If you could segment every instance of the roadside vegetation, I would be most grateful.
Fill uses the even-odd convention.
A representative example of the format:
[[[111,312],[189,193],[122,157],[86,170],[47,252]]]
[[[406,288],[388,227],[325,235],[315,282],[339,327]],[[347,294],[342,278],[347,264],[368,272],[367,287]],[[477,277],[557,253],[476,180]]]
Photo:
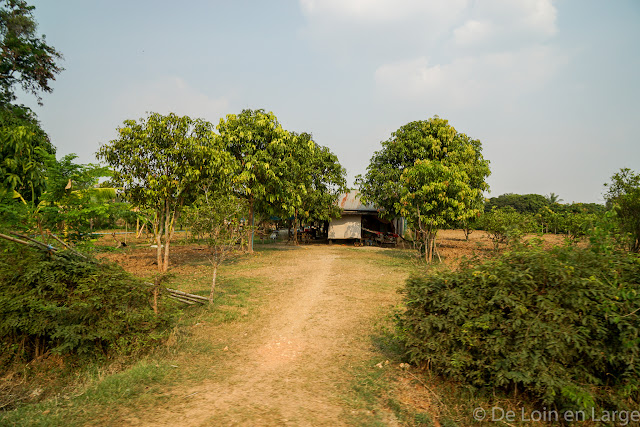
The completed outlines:
[[[403,125],[375,152],[365,175],[356,178],[363,200],[378,205],[382,219],[405,218],[408,231],[398,239],[403,249],[298,247],[298,230],[341,215],[335,200],[346,188],[346,173],[335,154],[313,140],[311,133],[285,130],[272,111],[247,109],[212,122],[201,118],[153,113],[139,120],[125,120],[113,141],[105,141],[96,156],[106,164],[77,164],[73,154],[57,158],[55,148],[31,109],[16,103],[18,86],[40,99],[60,71],[61,54],[37,35],[32,7],[22,0],[0,0],[0,42],[4,55],[0,83],[0,422],[10,424],[72,425],[93,422],[118,423],[133,416],[128,406],[145,413],[160,404],[169,418],[177,394],[200,384],[263,379],[271,385],[263,397],[281,394],[280,374],[259,364],[276,346],[293,344],[258,327],[264,323],[303,342],[297,350],[272,358],[273,367],[291,362],[293,373],[316,381],[320,372],[307,370],[316,356],[329,379],[302,391],[315,396],[340,392],[342,401],[323,400],[335,416],[353,424],[468,425],[485,420],[474,409],[526,412],[586,413],[585,425],[608,413],[630,414],[640,406],[640,328],[640,173],[621,168],[604,187],[606,204],[564,203],[558,194],[507,194],[485,199],[490,162],[482,156],[482,144],[437,116]],[[264,414],[253,406],[239,416],[233,403],[217,408],[229,416],[262,417],[273,423],[287,421],[288,414]],[[278,223],[292,230],[287,246],[270,238]],[[302,416],[305,421],[321,419],[322,406]],[[238,344],[231,357],[228,342]],[[238,360],[256,364],[245,368]]]

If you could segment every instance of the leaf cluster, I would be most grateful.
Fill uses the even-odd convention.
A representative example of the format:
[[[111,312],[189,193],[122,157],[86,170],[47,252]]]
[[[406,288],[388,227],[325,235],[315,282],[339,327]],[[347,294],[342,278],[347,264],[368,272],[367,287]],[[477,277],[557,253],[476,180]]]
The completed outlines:
[[[43,140],[33,126],[14,126],[0,126],[0,196],[7,196],[34,204],[38,203],[40,197],[46,188],[46,164],[53,157],[51,148],[47,140]]]
[[[253,110],[245,109],[239,115],[231,114],[220,120],[217,128],[222,147],[230,153],[235,165],[235,173],[232,186],[235,195],[247,199],[259,213],[284,217],[297,216],[316,219],[325,219],[329,216],[337,194],[346,186],[346,171],[340,165],[336,156],[325,147],[318,145],[307,132],[300,134],[284,130],[273,113],[262,110]]]
[[[36,356],[50,351],[56,354],[73,354],[90,357],[101,357],[116,352],[131,352],[148,345],[160,338],[163,328],[171,322],[171,316],[169,310],[156,316],[150,306],[147,287],[115,264],[96,262],[80,258],[71,253],[57,252],[55,256],[25,248],[15,249],[3,245],[4,254],[0,261],[0,282],[4,283],[0,290],[0,344],[3,363],[17,357],[27,361]]]
[[[230,173],[224,166],[224,155],[215,145],[211,123],[198,119],[194,120],[186,116],[178,116],[172,113],[166,116],[152,112],[147,118],[138,121],[126,120],[123,127],[118,128],[119,138],[101,146],[97,156],[108,163],[113,169],[112,182],[126,193],[127,199],[135,206],[164,210],[167,202],[176,208],[194,202],[197,195],[198,184],[213,172]]]
[[[40,91],[51,92],[49,84],[61,70],[55,63],[62,56],[45,43],[43,36],[41,40],[36,34],[37,25],[32,14],[34,7],[29,5],[23,0],[0,0],[0,50],[2,54],[0,58],[0,194],[32,203],[37,205],[40,196],[45,190],[45,165],[49,156],[54,154],[55,150],[46,134],[41,128],[34,113],[28,107],[14,104],[16,87],[21,86],[24,91],[34,94],[40,103]]]
[[[607,205],[615,210],[619,221],[620,227],[623,232],[628,233],[628,246],[630,251],[635,252],[640,252],[640,174],[634,172],[627,168],[624,168],[612,176],[611,182],[605,185],[608,189],[605,197],[607,201]]]
[[[407,218],[409,224],[419,230],[436,230],[454,222],[466,220],[480,215],[480,210],[474,206],[474,202],[482,195],[481,190],[470,186],[468,174],[461,168],[454,164],[450,166],[439,161],[423,160],[417,160],[413,167],[405,169],[401,176],[400,201],[395,204],[395,211]]]
[[[467,262],[455,271],[442,271],[413,276],[406,282],[405,295],[406,310],[399,321],[410,360],[414,363],[429,366],[437,372],[470,385],[525,393],[547,406],[552,405],[560,409],[579,409],[596,406],[608,409],[635,409],[640,402],[640,369],[637,362],[640,350],[640,258],[627,253],[572,246],[557,247],[547,251],[534,245],[517,247],[500,256],[480,262]]]
[[[483,230],[488,233],[491,240],[497,245],[500,243],[508,243],[519,240],[526,234],[539,231],[538,225],[534,216],[530,214],[519,213],[510,207],[499,209],[495,208],[488,212],[484,212],[475,223],[476,227]]]
[[[0,49],[2,53],[0,61],[0,104],[8,104],[15,100],[15,88],[18,84],[24,91],[35,95],[39,103],[41,103],[40,92],[53,92],[49,82],[55,80],[55,76],[63,70],[57,63],[63,56],[46,43],[44,36],[40,37],[36,34],[37,24],[33,16],[34,6],[29,6],[25,0],[1,0],[0,5]]]
[[[403,204],[400,199],[406,195],[406,171],[414,167],[417,161],[429,160],[429,163],[418,163],[423,170],[428,166],[436,167],[435,171],[444,172],[444,167],[462,179],[461,173],[466,174],[465,183],[472,189],[481,192],[488,189],[485,179],[490,174],[488,161],[483,158],[481,150],[481,142],[459,132],[444,119],[436,116],[427,120],[410,122],[394,132],[388,140],[382,142],[382,149],[373,155],[364,177],[360,176],[357,179],[363,199],[382,208],[381,214],[389,218],[400,216]],[[482,205],[481,195],[473,199],[465,199],[464,203],[474,210]],[[440,179],[447,180],[444,176],[433,176],[429,179]],[[401,178],[405,173],[405,180]]]

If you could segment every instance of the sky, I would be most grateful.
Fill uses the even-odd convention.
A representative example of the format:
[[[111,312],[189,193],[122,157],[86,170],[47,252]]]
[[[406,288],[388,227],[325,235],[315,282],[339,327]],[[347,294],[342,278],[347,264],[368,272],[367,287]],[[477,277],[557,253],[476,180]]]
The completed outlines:
[[[481,141],[484,157],[491,162],[490,197],[506,193],[558,194],[565,202],[603,202],[604,185],[620,167],[640,171],[640,3],[636,0],[277,0],[197,1],[133,0],[27,0],[37,8],[33,14],[46,41],[64,55],[64,70],[53,84],[54,93],[44,95],[41,108],[32,96],[22,95],[19,100],[34,109],[60,156],[75,152],[80,163],[96,163],[95,153],[101,145],[116,138],[116,130],[124,120],[146,118],[147,112],[174,113],[218,123],[221,118],[248,108],[272,111],[286,130],[311,133],[318,144],[331,148],[347,171],[350,186],[356,175],[365,173],[371,156],[401,125],[439,115],[462,133]]]

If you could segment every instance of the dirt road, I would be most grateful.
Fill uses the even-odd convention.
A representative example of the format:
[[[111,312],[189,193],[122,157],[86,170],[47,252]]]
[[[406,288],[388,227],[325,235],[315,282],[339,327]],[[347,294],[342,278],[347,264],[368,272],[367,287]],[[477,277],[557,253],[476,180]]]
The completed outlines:
[[[265,261],[260,269],[246,272],[248,276],[269,278],[270,282],[266,289],[266,300],[253,321],[228,325],[224,328],[205,325],[198,335],[202,339],[224,344],[222,356],[211,369],[222,371],[224,375],[188,386],[178,386],[171,390],[165,404],[148,413],[129,414],[124,422],[136,425],[185,425],[189,426],[234,425],[345,425],[351,410],[345,400],[351,382],[350,369],[374,357],[370,336],[375,327],[375,321],[385,315],[400,300],[396,291],[406,274],[393,251],[376,248],[362,248],[315,246],[304,246],[262,254]]]

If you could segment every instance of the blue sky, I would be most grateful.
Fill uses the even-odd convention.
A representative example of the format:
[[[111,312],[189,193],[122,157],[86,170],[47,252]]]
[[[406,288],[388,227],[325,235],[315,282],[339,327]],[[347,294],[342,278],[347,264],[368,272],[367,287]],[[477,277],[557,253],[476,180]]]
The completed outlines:
[[[340,0],[210,1],[32,0],[40,31],[65,57],[62,71],[41,108],[27,95],[20,100],[33,107],[60,154],[77,153],[81,163],[94,162],[98,146],[116,137],[116,129],[124,120],[144,117],[147,111],[188,115],[217,123],[223,116],[252,107],[273,111],[287,130],[312,133],[316,142],[332,149],[348,172],[349,180],[365,171],[372,154],[400,125],[438,115],[447,119],[459,131],[482,141],[484,157],[491,161],[490,197],[506,193],[557,193],[564,201],[602,202],[603,184],[623,166],[640,172],[640,43],[640,1],[542,0]]]

